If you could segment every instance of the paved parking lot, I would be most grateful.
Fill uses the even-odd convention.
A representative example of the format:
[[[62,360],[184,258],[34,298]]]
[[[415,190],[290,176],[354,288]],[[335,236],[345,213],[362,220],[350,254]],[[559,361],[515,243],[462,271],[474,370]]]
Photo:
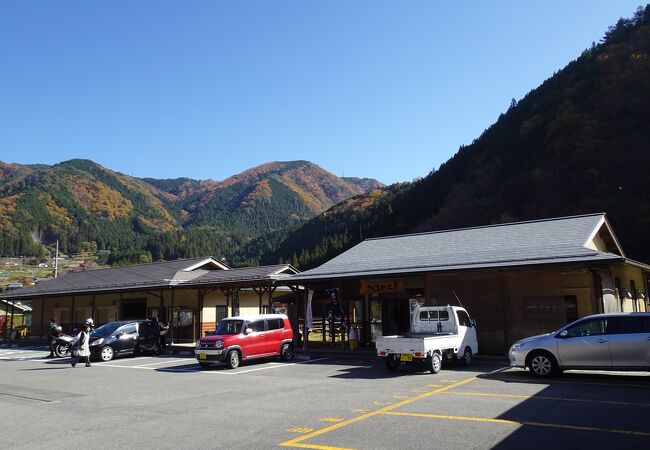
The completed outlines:
[[[402,370],[397,375],[387,372],[379,361],[369,358],[312,355],[290,363],[269,360],[246,364],[232,371],[218,367],[202,371],[191,357],[172,356],[127,358],[72,369],[66,361],[42,359],[48,354],[45,348],[0,349],[0,419],[3,428],[12,430],[0,436],[1,448],[133,448],[273,448],[282,447],[323,449],[466,448],[650,448],[650,375],[644,374],[570,373],[547,382],[531,378],[526,372],[504,368],[499,363],[479,362],[469,369],[453,366],[445,367],[439,375]]]

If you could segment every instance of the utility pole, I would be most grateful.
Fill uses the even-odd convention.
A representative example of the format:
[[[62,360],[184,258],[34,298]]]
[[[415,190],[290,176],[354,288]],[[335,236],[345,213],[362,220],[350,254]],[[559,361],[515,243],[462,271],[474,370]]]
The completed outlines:
[[[57,278],[58,274],[58,264],[59,246],[59,242],[57,239],[56,244],[55,260],[54,265],[54,278]]]

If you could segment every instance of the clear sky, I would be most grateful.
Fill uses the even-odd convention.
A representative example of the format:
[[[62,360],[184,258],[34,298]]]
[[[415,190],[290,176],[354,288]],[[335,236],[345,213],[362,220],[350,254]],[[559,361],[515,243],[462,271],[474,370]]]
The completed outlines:
[[[73,158],[88,158],[117,171],[140,177],[222,179],[263,162],[306,159],[338,175],[372,177],[388,184],[424,176],[454,154],[460,145],[470,143],[508,107],[512,98],[519,99],[577,56],[621,17],[630,17],[641,1],[611,0],[413,1],[347,0],[243,1],[51,1],[1,0],[0,5],[0,161],[51,164]]]

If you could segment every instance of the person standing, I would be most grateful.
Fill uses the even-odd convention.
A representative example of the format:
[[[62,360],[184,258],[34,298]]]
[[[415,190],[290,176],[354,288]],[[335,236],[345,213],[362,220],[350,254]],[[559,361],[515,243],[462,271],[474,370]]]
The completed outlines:
[[[92,319],[87,319],[84,323],[82,331],[78,334],[77,339],[75,343],[75,353],[72,360],[71,364],[74,369],[75,366],[82,358],[85,362],[85,367],[91,367],[89,356],[90,356],[89,341],[91,329],[93,323]]]
[[[54,344],[56,335],[58,334],[57,331],[58,326],[56,321],[53,317],[50,322],[48,336],[49,347],[50,353],[48,356],[50,358],[54,357]]]

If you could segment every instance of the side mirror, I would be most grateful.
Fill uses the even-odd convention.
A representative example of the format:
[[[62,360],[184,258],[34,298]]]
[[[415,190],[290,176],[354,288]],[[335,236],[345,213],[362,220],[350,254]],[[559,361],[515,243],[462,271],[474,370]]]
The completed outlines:
[[[568,331],[566,330],[564,330],[558,334],[557,337],[562,338],[566,338],[568,335]]]
[[[249,334],[253,332],[254,331],[250,328],[246,328],[245,330],[245,334]]]
[[[119,332],[117,333],[116,333],[115,337],[117,338],[121,338],[124,334],[123,332]]]
[[[474,319],[470,319],[471,328],[472,327],[476,327],[476,321]]]

